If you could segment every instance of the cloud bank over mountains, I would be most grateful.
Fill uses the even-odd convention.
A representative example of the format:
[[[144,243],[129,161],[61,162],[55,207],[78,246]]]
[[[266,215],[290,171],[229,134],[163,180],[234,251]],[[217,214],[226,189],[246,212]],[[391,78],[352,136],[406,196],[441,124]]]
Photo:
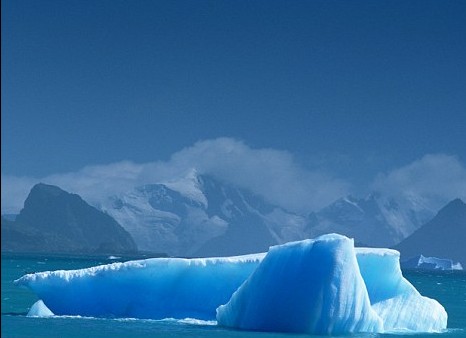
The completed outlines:
[[[306,168],[299,164],[290,152],[264,148],[255,150],[240,140],[229,138],[219,138],[198,142],[173,154],[168,161],[158,161],[147,163],[136,163],[125,161],[104,165],[88,166],[76,172],[56,174],[40,178],[11,176],[2,174],[1,181],[2,214],[19,212],[32,186],[40,182],[56,185],[66,190],[80,195],[91,204],[98,205],[109,196],[123,193],[137,186],[147,184],[168,182],[181,177],[194,168],[200,173],[213,175],[219,179],[249,190],[264,197],[267,201],[293,212],[304,214],[321,208],[352,191],[351,183],[343,178],[336,177],[318,168]],[[403,167],[394,169],[386,173],[381,173],[374,178],[368,178],[368,184],[371,190],[393,197],[416,196],[426,201],[434,208],[438,208],[448,201],[458,197],[466,200],[466,167],[456,156],[441,154],[429,154]]]
[[[380,192],[385,195],[397,199],[412,196],[417,196],[430,203],[429,207],[436,209],[443,204],[451,199],[458,198],[465,200],[466,196],[466,168],[456,156],[441,154],[429,154],[424,156],[420,159],[400,168],[395,169],[387,173],[377,175],[371,186],[372,190]]]

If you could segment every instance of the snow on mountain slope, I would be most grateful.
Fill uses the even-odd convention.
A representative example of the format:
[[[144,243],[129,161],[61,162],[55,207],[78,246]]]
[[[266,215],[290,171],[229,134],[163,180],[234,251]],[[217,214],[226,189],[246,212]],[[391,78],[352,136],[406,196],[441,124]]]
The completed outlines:
[[[111,197],[101,208],[114,218],[133,236],[140,250],[162,252],[175,256],[201,256],[242,254],[267,250],[269,246],[306,237],[302,232],[305,227],[305,218],[287,212],[279,208],[266,203],[262,198],[219,181],[210,176],[198,174],[193,171],[181,179],[138,187],[123,195]]]
[[[346,235],[355,238],[356,242],[366,245],[379,246],[390,246],[397,243],[410,234],[427,221],[434,215],[434,212],[424,205],[419,200],[414,198],[406,198],[400,202],[376,194],[372,194],[362,200],[351,196],[341,198],[330,205],[309,216],[309,231],[314,236],[331,232],[338,232]]]
[[[170,180],[166,182],[161,183],[171,190],[178,192],[185,197],[202,205],[205,207],[208,207],[208,203],[207,199],[202,190],[201,184],[198,178],[198,174],[196,170],[192,169],[186,176],[181,178],[177,179]]]
[[[162,252],[174,255],[190,254],[192,250],[210,238],[220,235],[226,230],[227,222],[215,215],[211,217],[206,213],[204,204],[186,197],[162,184],[153,184],[136,188],[123,196],[111,198],[109,205],[105,206],[104,210],[113,217],[132,235],[138,246],[139,250],[157,252]]]
[[[345,197],[314,213],[307,215],[298,215],[266,202],[264,198],[207,175],[200,175],[193,169],[186,176],[160,183],[137,187],[123,195],[111,197],[100,207],[113,217],[132,235],[140,251],[163,252],[173,256],[221,256],[245,254],[269,250],[269,246],[312,237],[327,233],[338,232],[354,238],[356,243],[372,246],[391,246],[401,241],[434,216],[434,212],[423,199],[408,195],[398,200],[373,193],[366,198]]]

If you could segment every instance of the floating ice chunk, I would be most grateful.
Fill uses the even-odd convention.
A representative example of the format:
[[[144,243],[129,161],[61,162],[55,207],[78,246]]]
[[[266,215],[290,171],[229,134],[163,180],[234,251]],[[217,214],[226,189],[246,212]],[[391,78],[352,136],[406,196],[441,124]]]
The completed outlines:
[[[384,322],[384,331],[410,331],[423,332],[440,331],[446,328],[447,324],[447,314],[444,308],[435,300],[420,295],[413,285],[403,277],[400,268],[399,259],[400,255],[398,251],[387,249],[361,248],[355,248],[358,264],[368,292],[372,307]]]
[[[412,269],[433,270],[463,270],[461,263],[454,261],[450,259],[431,257],[426,257],[421,255],[412,258],[408,260],[401,262],[402,268],[407,269]]]
[[[217,321],[221,325],[249,330],[310,333],[315,334],[337,334],[351,332],[383,332],[383,322],[372,308],[358,265],[354,251],[353,240],[339,235],[323,235],[315,240],[308,240],[272,247],[260,265],[250,277],[233,295],[229,302],[217,309]]]
[[[444,309],[437,301],[424,297],[402,276],[399,264],[399,252],[388,249],[354,248],[353,241],[341,235],[331,234],[309,240],[272,247],[258,268],[233,295],[229,302],[217,309],[217,320],[220,325],[244,329],[268,331],[301,332],[315,334],[335,334],[357,332],[411,331],[425,332],[439,331],[447,327],[447,315]]]
[[[29,311],[27,315],[29,317],[47,317],[54,316],[54,313],[46,306],[42,300],[38,300],[37,302],[33,304]]]
[[[116,263],[84,269],[66,271],[62,270],[29,274],[14,282],[18,285],[23,285],[35,292],[56,315],[75,315],[99,317],[126,317],[152,319],[175,318],[193,318],[205,320],[214,320],[218,306],[227,302],[233,293],[258,265],[264,254],[234,257],[198,259],[158,258],[120,263]]]
[[[289,243],[271,248],[268,253],[233,257],[196,259],[160,258],[111,264],[78,270],[42,272],[23,276],[14,283],[29,287],[44,301],[30,309],[32,313],[48,307],[55,315],[74,315],[102,317],[163,319],[168,318],[192,318],[211,321],[217,319],[220,325],[244,329],[329,334],[360,332],[413,331],[439,331],[447,327],[447,315],[444,309],[437,301],[424,297],[402,276],[399,264],[399,252],[385,249],[354,248],[353,240],[337,234],[329,234],[315,239]]]

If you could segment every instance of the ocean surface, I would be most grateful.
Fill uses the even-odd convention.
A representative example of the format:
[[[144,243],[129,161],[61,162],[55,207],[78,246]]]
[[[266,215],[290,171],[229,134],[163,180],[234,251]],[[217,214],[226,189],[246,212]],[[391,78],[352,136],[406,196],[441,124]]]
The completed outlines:
[[[284,334],[240,331],[227,329],[216,326],[214,322],[203,322],[190,319],[180,320],[167,319],[163,320],[115,319],[106,319],[75,317],[34,318],[25,316],[29,309],[38,298],[30,291],[13,285],[13,281],[25,274],[34,272],[63,269],[76,269],[129,260],[113,257],[37,257],[22,255],[2,255],[1,264],[1,337],[83,337],[87,338],[102,337],[110,337],[114,338],[125,337],[230,337],[247,338],[264,337],[275,338],[312,337],[307,335]],[[337,337],[390,337],[394,338],[404,336],[420,338],[466,337],[466,272],[461,271],[445,272],[433,272],[403,271],[404,276],[424,295],[436,299],[445,307],[448,314],[448,328],[444,333],[416,334],[357,334]]]

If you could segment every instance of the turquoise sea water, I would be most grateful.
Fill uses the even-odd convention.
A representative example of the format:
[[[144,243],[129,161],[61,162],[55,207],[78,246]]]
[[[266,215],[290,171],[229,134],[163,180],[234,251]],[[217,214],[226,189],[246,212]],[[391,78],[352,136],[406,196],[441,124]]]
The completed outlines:
[[[125,337],[231,337],[245,338],[266,337],[310,337],[306,335],[282,334],[229,330],[219,327],[208,322],[166,320],[106,319],[70,317],[40,318],[26,317],[27,312],[31,306],[37,299],[35,295],[28,290],[14,286],[12,281],[27,273],[42,271],[62,269],[75,269],[116,262],[124,259],[109,260],[105,257],[39,257],[2,255],[1,268],[1,337],[110,337],[114,338]],[[447,332],[442,333],[402,335],[386,334],[365,334],[351,335],[346,337],[394,337],[407,336],[421,338],[466,337],[466,272],[425,272],[407,271],[403,274],[423,295],[437,299],[446,309],[449,315]]]

